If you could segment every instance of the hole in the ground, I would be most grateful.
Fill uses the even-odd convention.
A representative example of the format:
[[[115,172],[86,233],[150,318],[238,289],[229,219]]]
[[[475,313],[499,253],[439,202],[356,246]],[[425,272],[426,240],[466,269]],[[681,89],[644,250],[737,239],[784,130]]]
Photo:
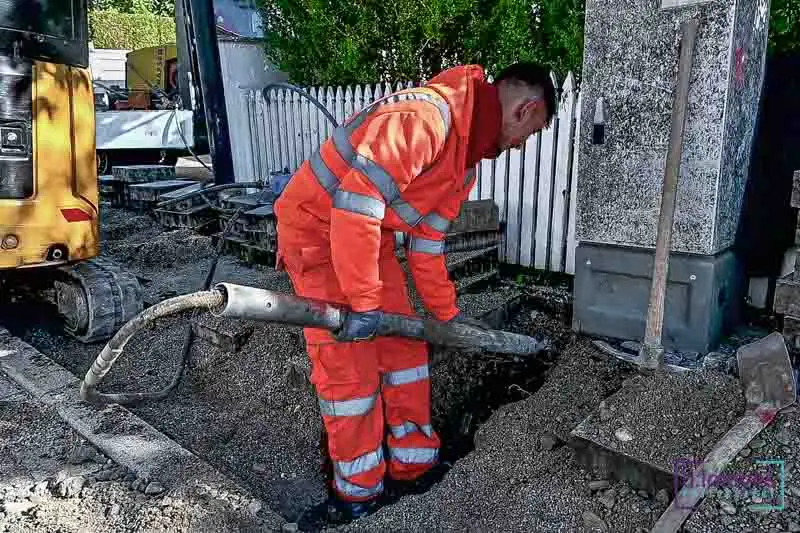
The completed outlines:
[[[451,463],[469,454],[474,448],[474,437],[481,425],[497,410],[507,404],[523,400],[536,392],[546,380],[547,374],[555,359],[560,343],[556,341],[553,352],[533,357],[475,353],[441,352],[433,355],[432,380],[432,407],[434,424],[442,440],[442,459]],[[553,322],[525,302],[498,328],[512,332],[532,336],[553,336]]]

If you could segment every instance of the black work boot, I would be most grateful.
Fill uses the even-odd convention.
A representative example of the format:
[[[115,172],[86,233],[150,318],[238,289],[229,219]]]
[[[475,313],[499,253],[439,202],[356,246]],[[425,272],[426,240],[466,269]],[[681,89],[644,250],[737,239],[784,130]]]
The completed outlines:
[[[347,502],[332,496],[326,500],[305,510],[297,520],[299,530],[306,533],[318,532],[327,527],[343,525],[366,516],[376,511],[380,507],[376,499],[364,502]]]

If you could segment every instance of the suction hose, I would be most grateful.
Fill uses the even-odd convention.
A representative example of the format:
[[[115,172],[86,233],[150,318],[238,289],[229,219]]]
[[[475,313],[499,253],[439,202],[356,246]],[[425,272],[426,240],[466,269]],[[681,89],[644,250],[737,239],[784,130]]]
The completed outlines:
[[[145,310],[123,326],[102,350],[88,371],[81,385],[80,394],[82,399],[98,403],[130,403],[147,399],[159,399],[154,393],[100,393],[95,389],[123,352],[125,345],[134,335],[160,318],[195,309],[204,309],[219,317],[254,320],[300,327],[320,328],[333,332],[340,330],[348,311],[344,308],[315,300],[278,292],[227,283],[218,283],[213,290],[193,293],[168,299]],[[535,355],[550,348],[549,341],[497,330],[487,330],[461,323],[446,323],[401,315],[385,314],[377,334],[381,336],[398,336],[428,341],[433,344],[471,351],[478,350],[502,354]],[[164,392],[164,398],[169,391],[169,386]]]
[[[154,393],[127,393],[109,394],[96,391],[96,387],[99,383],[110,370],[116,360],[121,356],[128,341],[138,332],[150,326],[158,319],[195,309],[206,309],[210,310],[224,305],[224,296],[217,290],[197,292],[168,299],[158,303],[146,309],[120,328],[104,347],[86,374],[80,389],[81,398],[88,401],[104,403],[118,403],[122,404],[154,398]],[[173,387],[166,387],[164,397],[168,392]]]

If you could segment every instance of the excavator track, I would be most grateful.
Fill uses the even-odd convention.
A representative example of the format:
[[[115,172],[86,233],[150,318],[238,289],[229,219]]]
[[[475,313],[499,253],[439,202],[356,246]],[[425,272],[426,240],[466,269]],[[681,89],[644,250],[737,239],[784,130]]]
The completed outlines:
[[[64,328],[69,334],[86,343],[98,342],[107,340],[124,324],[136,316],[143,309],[142,290],[136,277],[112,262],[102,258],[94,259],[59,268],[61,279],[55,281],[56,301],[59,312],[64,319]]]

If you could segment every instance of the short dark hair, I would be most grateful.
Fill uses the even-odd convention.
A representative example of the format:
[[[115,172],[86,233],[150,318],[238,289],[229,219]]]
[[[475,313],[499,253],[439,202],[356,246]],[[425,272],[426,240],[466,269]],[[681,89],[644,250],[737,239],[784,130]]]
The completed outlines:
[[[544,66],[533,62],[518,62],[507,67],[500,72],[495,78],[493,83],[496,84],[506,80],[516,82],[523,83],[531,87],[541,89],[543,98],[547,107],[547,122],[549,125],[557,109],[557,91],[553,83],[550,70]]]

